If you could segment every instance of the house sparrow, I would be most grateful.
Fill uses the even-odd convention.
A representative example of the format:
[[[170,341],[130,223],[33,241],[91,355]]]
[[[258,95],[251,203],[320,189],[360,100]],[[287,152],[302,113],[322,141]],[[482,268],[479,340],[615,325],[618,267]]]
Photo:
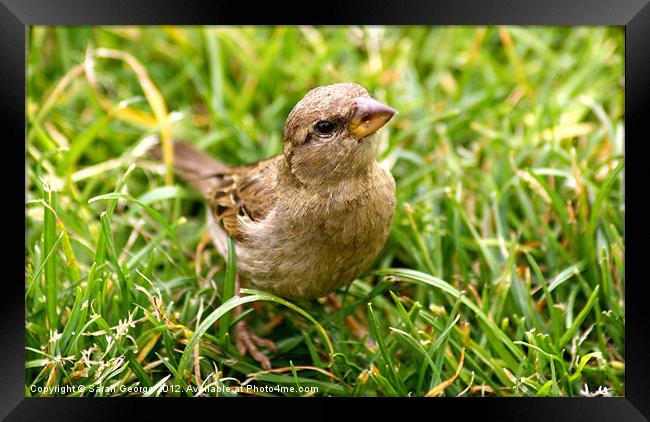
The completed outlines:
[[[221,255],[227,257],[227,236],[236,240],[237,271],[260,289],[288,299],[305,299],[321,297],[355,280],[375,259],[384,245],[389,233],[395,206],[395,182],[390,172],[380,167],[375,158],[376,131],[387,123],[397,111],[372,98],[364,87],[353,83],[341,83],[312,89],[295,106],[285,122],[283,152],[271,158],[239,167],[229,167],[200,152],[187,143],[175,143],[175,171],[180,177],[194,186],[205,196],[208,208],[207,221],[211,237]],[[257,360],[254,344],[269,346],[264,340],[244,333],[244,345],[238,344],[241,353],[246,347]]]

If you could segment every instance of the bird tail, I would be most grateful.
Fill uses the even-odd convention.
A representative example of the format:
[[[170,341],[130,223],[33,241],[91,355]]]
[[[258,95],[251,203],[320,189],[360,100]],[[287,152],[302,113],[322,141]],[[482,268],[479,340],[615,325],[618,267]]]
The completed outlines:
[[[218,176],[232,172],[232,168],[225,165],[214,159],[187,142],[178,142],[174,144],[174,171],[176,175],[189,184],[202,194],[206,196],[217,181]],[[149,152],[153,158],[157,160],[162,160],[162,150],[159,144]]]

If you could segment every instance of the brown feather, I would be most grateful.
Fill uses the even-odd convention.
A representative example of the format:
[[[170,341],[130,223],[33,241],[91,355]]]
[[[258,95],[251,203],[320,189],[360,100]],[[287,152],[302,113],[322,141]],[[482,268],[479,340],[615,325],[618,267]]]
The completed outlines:
[[[201,193],[205,195],[210,192],[216,180],[216,176],[232,173],[234,169],[223,164],[197,149],[189,143],[185,142],[176,142],[174,145],[174,171],[181,179],[190,184]],[[162,160],[162,148],[158,145],[150,151],[150,155],[157,160]]]
[[[237,216],[246,216],[255,221],[264,218],[269,211],[275,204],[275,173],[277,164],[281,156],[238,167],[230,167],[223,164],[186,142],[179,142],[174,144],[174,171],[182,179],[191,185],[205,196],[211,213],[227,233],[237,240],[244,240],[238,227]],[[162,159],[162,149],[158,146],[151,151],[151,156],[155,159]]]
[[[238,217],[246,217],[254,221],[262,220],[274,206],[276,201],[276,168],[281,156],[276,156],[270,159],[251,165],[239,167],[236,172],[219,177],[207,197],[209,207],[215,218],[228,234],[240,242],[246,240],[239,228]]]
[[[370,134],[361,139],[349,131],[349,123],[356,110],[355,98],[370,96],[364,87],[350,83],[317,88],[311,91],[294,107],[285,124],[283,153],[269,159],[240,167],[227,167],[186,143],[175,144],[175,172],[205,195],[209,211],[208,226],[214,243],[222,256],[227,254],[227,235],[236,239],[238,273],[248,278],[259,288],[290,299],[304,299],[322,296],[353,281],[375,260],[388,236],[395,206],[395,183],[389,172],[379,166],[375,158],[375,134]],[[316,123],[325,119],[336,123],[336,131],[326,136],[315,132]]]

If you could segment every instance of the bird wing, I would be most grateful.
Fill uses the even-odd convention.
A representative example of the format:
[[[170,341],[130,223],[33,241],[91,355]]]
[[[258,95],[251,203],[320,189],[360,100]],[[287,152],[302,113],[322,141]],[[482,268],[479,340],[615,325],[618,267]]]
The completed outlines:
[[[245,234],[241,232],[238,222],[238,218],[248,218],[252,221],[262,220],[271,210],[275,205],[277,199],[276,192],[276,178],[279,155],[270,159],[237,168],[229,174],[221,175],[207,196],[209,207],[213,216],[228,234],[238,241],[245,241]]]
[[[223,164],[186,142],[175,142],[174,147],[174,170],[179,177],[191,185],[205,196],[212,216],[228,234],[239,241],[244,241],[245,237],[238,224],[238,217],[248,218],[252,221],[258,221],[264,218],[276,204],[276,179],[278,164],[282,156],[276,156],[266,160],[237,167],[230,167]],[[159,146],[150,151],[151,158],[162,160],[162,152]]]

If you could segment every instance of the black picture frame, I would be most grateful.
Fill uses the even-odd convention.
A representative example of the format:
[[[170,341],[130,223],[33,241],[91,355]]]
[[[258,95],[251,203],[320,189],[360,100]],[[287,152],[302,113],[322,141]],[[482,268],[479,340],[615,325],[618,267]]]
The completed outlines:
[[[626,398],[468,398],[446,399],[397,399],[387,405],[409,415],[415,407],[422,407],[430,417],[442,418],[446,412],[462,419],[471,416],[487,420],[618,420],[633,421],[650,419],[650,326],[646,318],[648,283],[644,278],[643,257],[650,234],[643,210],[645,196],[643,144],[647,142],[644,127],[650,95],[650,0],[516,0],[483,1],[479,0],[397,1],[347,2],[335,0],[307,5],[290,4],[186,0],[181,2],[144,0],[64,0],[50,1],[24,0],[0,0],[0,96],[4,159],[2,185],[6,201],[3,208],[17,224],[4,224],[20,230],[17,221],[25,218],[24,205],[11,197],[24,198],[21,182],[24,173],[26,27],[33,25],[198,24],[369,24],[466,25],[508,24],[515,25],[617,25],[625,27],[626,231],[626,255],[628,278],[626,292]],[[217,403],[211,400],[110,398],[102,399],[24,398],[24,290],[17,245],[12,252],[17,256],[3,267],[13,271],[0,278],[5,285],[0,322],[0,417],[9,420],[105,420],[138,419],[136,411],[170,417],[174,408],[197,420],[196,412],[203,410],[217,418],[226,407],[236,406],[242,409],[237,417],[253,419],[251,412],[261,412],[266,417],[278,410],[277,416],[292,415],[342,415],[330,404],[343,404],[363,412],[384,407],[387,403],[374,399],[327,399],[307,400],[263,399],[263,404],[250,406],[247,399],[223,399]],[[309,409],[296,410],[306,403]]]

